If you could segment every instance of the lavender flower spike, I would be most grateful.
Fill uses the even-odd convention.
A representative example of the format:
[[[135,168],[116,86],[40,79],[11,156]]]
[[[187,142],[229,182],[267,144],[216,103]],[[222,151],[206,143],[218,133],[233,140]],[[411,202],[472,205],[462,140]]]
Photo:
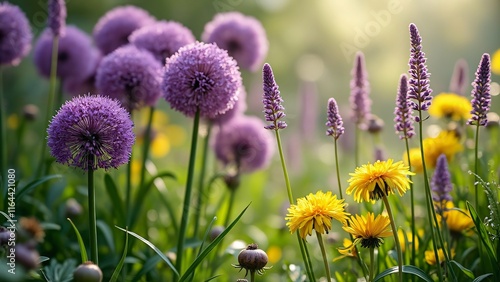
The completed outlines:
[[[327,113],[327,120],[326,125],[328,128],[326,132],[326,135],[331,136],[333,136],[336,141],[344,132],[343,121],[339,113],[338,106],[336,101],[333,97],[328,100]]]
[[[48,5],[48,16],[47,21],[48,21],[47,25],[51,30],[54,36],[64,35],[65,29],[65,24],[67,13],[65,0],[49,0]]]
[[[456,62],[450,84],[449,88],[450,92],[455,93],[461,95],[465,95],[466,88],[468,83],[468,65],[466,60],[462,59],[460,59],[460,60]]]
[[[410,107],[408,97],[408,78],[406,74],[402,74],[400,77],[400,81],[399,84],[395,110],[394,112],[395,116],[394,120],[396,133],[400,133],[400,139],[408,139],[415,135],[413,124],[414,119],[412,116],[412,110]]]
[[[350,84],[351,90],[350,96],[351,112],[351,116],[354,123],[359,124],[363,123],[370,113],[371,102],[368,96],[369,95],[370,87],[367,77],[367,73],[365,65],[365,61],[364,56],[362,52],[357,52],[354,64],[351,75],[352,75],[352,79]]]
[[[448,201],[452,201],[452,197],[451,197],[450,193],[453,187],[452,186],[447,160],[445,155],[441,154],[438,158],[435,171],[432,178],[431,184],[432,190],[434,193],[433,197],[433,201],[437,203],[442,203]]]
[[[473,83],[472,82],[473,89],[471,92],[472,99],[471,104],[472,104],[471,119],[469,119],[468,124],[475,124],[480,126],[484,126],[488,123],[487,117],[487,113],[489,112],[491,104],[490,85],[491,81],[490,76],[491,76],[490,63],[490,55],[486,53],[482,55],[481,61],[476,72],[476,77]]]
[[[425,64],[426,60],[425,53],[421,51],[422,47],[421,43],[422,39],[419,34],[417,27],[413,23],[410,24],[411,54],[409,62],[409,73],[411,77],[409,82],[410,86],[408,95],[408,99],[413,99],[417,101],[410,100],[410,106],[413,110],[422,111],[426,111],[431,104],[432,98],[431,94],[432,90],[429,85],[429,79],[430,75]]]
[[[266,121],[270,122],[272,123],[264,127],[267,129],[274,130],[285,129],[287,126],[286,122],[281,120],[280,119],[286,116],[284,112],[284,108],[281,104],[283,100],[278,89],[279,87],[276,83],[274,77],[273,72],[270,65],[266,63],[263,68],[263,100],[265,117]]]

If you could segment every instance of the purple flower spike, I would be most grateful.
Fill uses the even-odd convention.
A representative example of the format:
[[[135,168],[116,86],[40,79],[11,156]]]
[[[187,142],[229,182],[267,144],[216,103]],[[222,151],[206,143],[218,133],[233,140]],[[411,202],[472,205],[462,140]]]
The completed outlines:
[[[48,5],[48,27],[52,30],[53,35],[57,36],[64,35],[65,29],[66,19],[67,13],[65,0],[49,0]]]
[[[369,83],[367,79],[367,73],[365,65],[365,61],[364,56],[362,52],[357,52],[356,55],[354,64],[351,75],[352,75],[352,79],[350,84],[351,90],[350,96],[351,112],[351,117],[354,123],[359,124],[365,122],[370,113],[371,104],[371,100],[369,98],[370,87]]]
[[[411,54],[409,62],[409,72],[411,77],[409,82],[410,86],[408,95],[408,99],[413,99],[416,101],[410,100],[410,106],[413,110],[422,111],[426,111],[431,104],[432,98],[431,94],[432,90],[429,85],[429,79],[430,75],[425,64],[426,60],[425,53],[421,51],[422,47],[421,43],[422,39],[419,34],[417,27],[413,23],[410,24]]]
[[[410,107],[408,97],[408,79],[406,74],[401,74],[396,102],[395,112],[394,110],[395,118],[394,118],[396,134],[400,133],[399,134],[400,139],[407,139],[411,138],[415,134],[413,125],[414,119],[412,115],[412,110]]]
[[[87,95],[77,97],[65,103],[54,117],[48,128],[48,145],[57,162],[74,167],[78,167],[86,171],[90,170],[115,168],[128,162],[134,141],[133,124],[128,113],[117,100],[102,96],[91,96]]]
[[[343,121],[339,113],[338,106],[336,101],[333,97],[328,100],[327,115],[327,120],[326,125],[328,128],[326,132],[326,135],[335,137],[334,138],[334,139],[338,139],[344,132]]]
[[[450,92],[455,93],[461,95],[465,95],[466,88],[468,83],[468,66],[467,62],[463,59],[460,59],[455,65],[449,88]]]
[[[471,112],[472,116],[470,120],[469,118],[468,124],[475,124],[480,126],[484,126],[488,123],[487,114],[490,109],[491,104],[490,85],[491,81],[490,76],[491,76],[490,63],[490,55],[486,53],[483,54],[476,73],[476,78],[472,84],[473,88],[471,93],[472,99],[471,103],[473,108]]]
[[[227,54],[227,51],[221,49],[214,44],[209,44],[197,42],[180,48],[178,52],[167,59],[166,61],[163,84],[163,93],[166,100],[174,110],[179,111],[192,118],[199,109],[200,117],[207,118],[214,118],[218,115],[224,113],[233,107],[237,99],[238,91],[242,85],[241,76],[236,61]]]
[[[96,77],[96,86],[99,92],[111,97],[119,100],[127,110],[132,110],[145,106],[154,106],[161,94],[161,74],[162,66],[149,52],[139,49],[131,44],[117,49],[103,58],[97,70]]]
[[[267,129],[274,130],[285,129],[287,126],[286,122],[281,120],[280,119],[286,116],[284,112],[284,108],[281,104],[283,100],[280,95],[279,86],[276,84],[271,66],[267,62],[263,68],[263,100],[265,117],[266,121],[267,121],[272,123],[264,127]]]
[[[20,10],[18,6],[12,5],[8,3],[0,3],[0,65],[10,65],[14,66],[20,63],[21,59],[27,55],[31,49],[32,32],[31,31],[30,25],[24,13]]]
[[[431,183],[432,191],[434,192],[433,199],[434,202],[441,203],[448,201],[452,201],[452,198],[450,194],[452,190],[452,186],[450,174],[448,167],[448,163],[445,155],[441,154],[438,158],[434,174],[433,175]]]
[[[101,50],[104,55],[106,55],[118,48],[129,43],[128,38],[132,32],[144,26],[155,23],[155,19],[146,11],[137,7],[129,5],[130,6],[123,6],[115,8],[109,11],[102,17],[99,20],[95,26],[93,32],[93,36],[97,46]]]
[[[255,117],[243,116],[236,117],[223,125],[214,137],[213,145],[217,159],[221,161],[224,165],[235,165],[239,172],[249,173],[266,167],[269,163],[274,151],[273,141],[271,133],[263,128],[265,124],[259,119]]]
[[[191,31],[180,23],[172,21],[162,21],[146,26],[134,31],[129,37],[130,42],[139,48],[144,49],[152,53],[161,64],[165,64],[165,59],[172,55],[181,47],[195,42],[196,40]]]
[[[87,79],[93,72],[100,57],[99,51],[93,46],[90,36],[75,26],[67,26],[65,33],[60,35],[57,58],[57,76],[65,83],[69,82],[78,83]],[[34,63],[39,73],[46,78],[50,77],[52,49],[54,36],[51,30],[47,28],[42,33],[37,40],[34,50]]]
[[[264,28],[258,20],[252,17],[244,15],[238,12],[218,13],[212,21],[206,24],[202,36],[204,42],[216,43],[219,47],[228,51],[229,55],[235,58],[241,68],[255,71],[261,63],[267,54],[268,48],[268,42]]]

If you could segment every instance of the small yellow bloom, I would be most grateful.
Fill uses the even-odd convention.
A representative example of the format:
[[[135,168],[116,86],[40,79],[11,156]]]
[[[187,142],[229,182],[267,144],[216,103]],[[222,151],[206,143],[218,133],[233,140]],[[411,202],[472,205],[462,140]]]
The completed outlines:
[[[341,255],[342,256],[337,257],[333,259],[334,262],[343,258],[347,257],[351,257],[355,258],[356,256],[355,247],[356,247],[352,241],[350,239],[344,238],[343,241],[343,247],[337,248],[337,249]]]
[[[428,108],[429,115],[439,118],[445,117],[457,121],[464,120],[468,120],[471,116],[472,105],[468,98],[454,93],[441,93],[435,96],[430,107]]]
[[[425,261],[430,265],[435,265],[436,263],[436,258],[434,252],[434,250],[428,250],[426,251],[425,252]],[[441,262],[441,263],[445,261],[444,253],[443,252],[442,248],[437,249],[439,261]],[[455,255],[455,250],[453,249],[451,249],[451,257],[452,259]]]
[[[383,238],[388,237],[393,235],[392,230],[390,226],[390,220],[388,216],[382,215],[374,216],[374,213],[368,212],[367,216],[359,215],[351,216],[349,220],[349,225],[345,224],[342,228],[347,232],[353,235],[354,239],[354,245],[360,243],[362,247],[366,248],[379,247],[383,242]]]
[[[423,172],[423,168],[422,159],[421,155],[420,148],[413,148],[409,150],[409,157],[411,161],[411,170],[416,173],[420,173]],[[410,163],[408,160],[408,156],[406,152],[405,152],[403,156],[404,161],[405,165],[409,165]]]
[[[339,200],[336,195],[334,195],[329,191],[325,193],[319,191],[315,194],[310,193],[308,196],[297,199],[297,203],[288,208],[288,213],[285,219],[289,222],[286,223],[292,233],[298,230],[301,237],[305,239],[307,235],[311,235],[313,229],[322,234],[327,233],[332,227],[332,219],[335,219],[344,224],[349,213],[345,212],[345,208],[346,204],[343,199]]]
[[[453,202],[448,202],[446,206],[446,210],[444,211],[443,216],[446,220],[446,224],[449,230],[452,234],[458,235],[465,231],[467,231],[474,227],[474,223],[468,211],[463,210],[454,208]]]
[[[357,202],[366,201],[374,201],[380,199],[385,195],[387,196],[397,191],[401,197],[410,187],[411,182],[407,177],[407,175],[414,175],[414,173],[409,171],[407,166],[404,165],[402,161],[395,162],[394,164],[392,159],[388,159],[387,161],[378,161],[373,164],[367,164],[356,168],[354,173],[348,174],[352,177],[348,181],[350,184],[346,191],[347,195],[354,192],[354,198]]]
[[[491,72],[496,73],[494,74],[500,75],[500,48],[493,53],[491,60]]]
[[[412,239],[412,233],[410,232],[404,232],[403,230],[399,229],[398,230],[398,236],[402,252],[405,252],[406,248],[406,245],[408,245],[410,249],[411,249],[413,237]],[[419,245],[418,236],[415,236],[415,249],[418,250]]]

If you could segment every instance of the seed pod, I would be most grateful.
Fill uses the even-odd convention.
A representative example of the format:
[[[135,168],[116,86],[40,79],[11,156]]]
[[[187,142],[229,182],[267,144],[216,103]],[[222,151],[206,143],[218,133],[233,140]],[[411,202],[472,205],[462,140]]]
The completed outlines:
[[[239,264],[237,265],[233,265],[234,267],[246,270],[245,277],[248,273],[249,270],[252,273],[256,271],[259,274],[263,274],[268,267],[265,267],[268,262],[268,257],[266,253],[262,250],[258,248],[257,244],[251,243],[253,244],[248,245],[247,248],[241,251],[238,256],[238,260]]]
[[[101,282],[102,280],[103,275],[101,269],[91,261],[88,261],[78,266],[73,273],[73,281],[76,282]]]

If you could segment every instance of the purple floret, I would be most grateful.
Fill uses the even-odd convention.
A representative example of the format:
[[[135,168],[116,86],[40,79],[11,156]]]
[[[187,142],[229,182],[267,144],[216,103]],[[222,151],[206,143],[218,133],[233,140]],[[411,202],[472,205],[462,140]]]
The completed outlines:
[[[202,118],[214,118],[218,115],[224,113],[233,107],[237,99],[238,91],[242,84],[241,79],[241,75],[235,60],[229,56],[225,50],[221,49],[214,44],[197,42],[180,48],[178,52],[167,59],[165,67],[163,85],[163,91],[164,97],[173,109],[182,113],[189,117],[193,117],[198,110]]]
[[[396,101],[396,106],[394,112],[395,118],[394,118],[396,134],[399,133],[400,139],[407,139],[411,138],[415,134],[413,125],[414,119],[412,115],[412,110],[409,103],[408,96],[408,78],[406,74],[402,74],[400,77],[397,96]]]
[[[338,139],[344,132],[343,121],[339,113],[338,106],[336,101],[333,97],[328,100],[327,111],[327,120],[326,125],[328,128],[326,132],[326,135],[334,137],[334,139]]]
[[[264,124],[259,118],[246,116],[241,115],[235,118],[221,126],[220,129],[214,137],[213,145],[217,159],[221,161],[225,166],[230,165],[234,165],[240,173],[248,173],[265,168],[268,164],[274,152],[272,134],[268,131],[264,129]]]
[[[155,18],[151,16],[148,12],[140,8],[131,5],[114,8],[101,17],[95,26],[93,32],[93,36],[97,46],[104,55],[108,54],[120,47],[129,43],[128,37],[133,32],[138,29],[151,24],[155,23]]]
[[[236,117],[243,114],[246,110],[247,109],[246,96],[246,92],[244,87],[243,86],[238,90],[237,100],[234,105],[232,109],[227,110],[225,113],[219,114],[212,119],[210,119],[212,123],[214,123],[220,125],[226,123]]]
[[[483,54],[475,75],[476,77],[472,84],[473,88],[471,92],[472,99],[471,103],[472,105],[472,109],[471,111],[472,117],[469,119],[468,124],[474,124],[482,126],[486,126],[487,122],[488,122],[487,115],[490,109],[491,103],[490,85],[491,81],[490,58],[488,53]]]
[[[367,72],[365,64],[364,54],[361,52],[357,52],[356,55],[353,68],[351,73],[352,77],[350,84],[351,91],[350,95],[351,117],[353,122],[357,124],[361,124],[365,122],[369,115],[371,110],[371,101],[369,98],[370,86],[367,77]]]
[[[177,22],[169,21],[161,21],[150,25],[146,26],[134,31],[129,37],[130,43],[142,49],[144,49],[152,53],[161,64],[165,64],[165,59],[172,55],[181,47],[195,42],[196,40],[192,32],[188,28]]]
[[[432,99],[429,79],[430,75],[425,64],[426,62],[425,54],[422,50],[422,45],[421,43],[422,39],[419,34],[417,27],[412,23],[410,26],[410,40],[411,44],[409,66],[410,67],[409,71],[410,77],[409,84],[410,86],[408,94],[408,99],[414,99],[410,101],[410,106],[413,110],[420,111],[427,111],[431,103]]]
[[[133,124],[127,111],[122,107],[118,101],[107,97],[96,95],[98,96],[79,96],[65,103],[59,110],[52,120],[48,128],[48,144],[51,153],[59,163],[74,167],[78,167],[86,171],[90,170],[115,168],[128,162],[134,141]]]
[[[65,0],[49,0],[48,5],[48,12],[47,25],[51,30],[53,34],[59,36],[64,35],[66,26],[66,20],[67,12]]]
[[[12,65],[14,66],[20,63],[21,59],[27,55],[31,49],[32,32],[31,31],[30,25],[24,13],[20,10],[18,6],[12,5],[8,3],[0,3],[0,65]]]
[[[280,119],[285,118],[284,108],[282,105],[283,100],[280,94],[279,87],[275,81],[273,72],[271,67],[267,62],[263,67],[263,100],[265,120],[271,123],[264,127],[271,130],[277,130],[286,128],[287,126],[286,122]]]
[[[100,57],[99,51],[93,46],[90,36],[75,26],[67,26],[65,34],[60,36],[59,41],[57,59],[57,76],[63,81],[81,82],[88,78],[93,72]],[[47,28],[41,34],[36,43],[34,50],[34,62],[37,69],[40,74],[45,77],[50,77],[53,40],[54,36],[51,30]]]
[[[268,42],[264,28],[258,20],[253,17],[246,16],[238,12],[219,13],[211,21],[206,24],[202,36],[204,42],[216,43],[219,47],[228,51],[229,55],[235,58],[241,68],[255,71],[261,64],[267,54],[268,48]]]
[[[96,87],[100,93],[119,100],[127,110],[137,109],[144,106],[154,106],[161,94],[161,65],[149,52],[139,49],[131,44],[117,49],[103,58],[97,70],[96,77]]]

